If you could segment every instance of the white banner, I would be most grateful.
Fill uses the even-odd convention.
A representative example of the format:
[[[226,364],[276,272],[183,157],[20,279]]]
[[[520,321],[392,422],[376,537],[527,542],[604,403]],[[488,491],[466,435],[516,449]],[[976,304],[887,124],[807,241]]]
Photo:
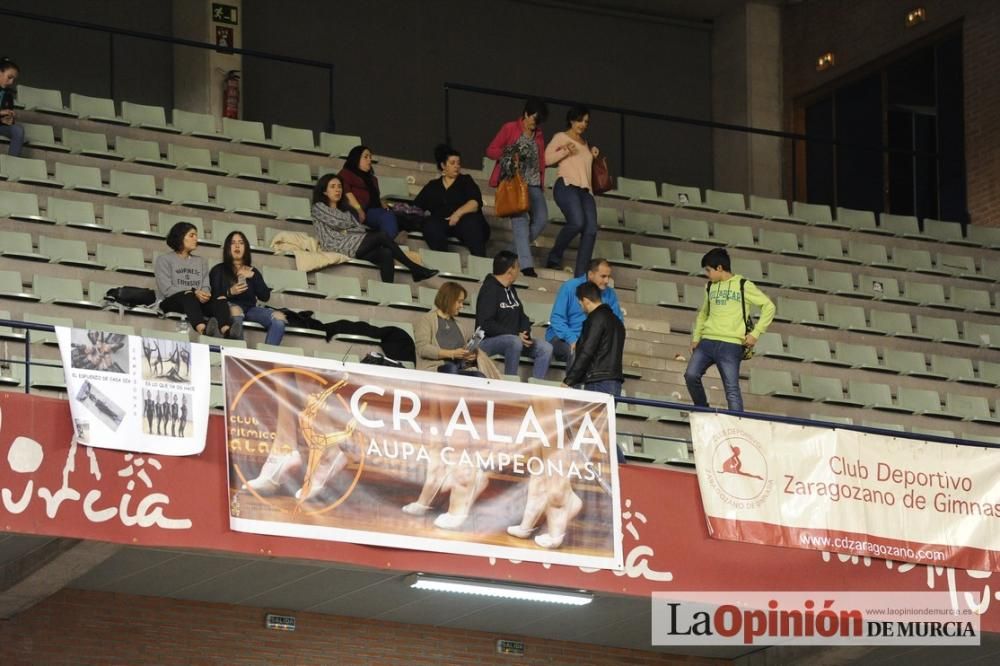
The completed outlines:
[[[952,445],[862,433],[854,431],[784,424],[701,412],[690,417],[700,489],[710,534],[715,538],[840,553],[966,569],[1000,571],[1000,450]]]
[[[89,446],[163,455],[189,455],[201,453],[205,446],[210,398],[210,363],[208,346],[184,341],[147,338],[94,330],[56,327],[77,442]]]

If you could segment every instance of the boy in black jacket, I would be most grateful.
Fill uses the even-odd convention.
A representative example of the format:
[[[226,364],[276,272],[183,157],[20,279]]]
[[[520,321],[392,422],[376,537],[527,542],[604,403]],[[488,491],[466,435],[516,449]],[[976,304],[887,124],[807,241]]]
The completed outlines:
[[[520,357],[523,352],[534,359],[533,376],[537,379],[544,378],[550,364],[552,353],[552,345],[544,339],[531,339],[531,324],[513,287],[520,270],[517,255],[512,252],[505,250],[497,254],[493,263],[493,274],[485,277],[478,294],[476,305],[476,326],[484,331],[485,336],[480,347],[487,355],[501,354],[504,358],[504,374],[516,376]]]
[[[585,389],[607,393],[616,396],[620,396],[623,379],[622,362],[625,338],[625,328],[621,321],[607,305],[602,302],[600,289],[591,282],[584,282],[576,288],[576,297],[587,316],[578,342],[573,365],[567,371],[564,386],[575,386],[582,383]]]

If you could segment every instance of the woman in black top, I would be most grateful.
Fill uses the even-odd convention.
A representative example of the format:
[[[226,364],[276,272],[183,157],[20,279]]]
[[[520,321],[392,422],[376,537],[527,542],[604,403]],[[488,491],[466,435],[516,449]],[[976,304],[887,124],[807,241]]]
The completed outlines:
[[[461,156],[458,151],[446,145],[440,145],[435,148],[435,158],[442,174],[440,178],[428,182],[416,197],[414,204],[430,213],[423,226],[424,239],[432,250],[447,251],[447,239],[449,235],[454,236],[476,256],[486,256],[486,244],[490,235],[490,228],[482,211],[483,203],[480,189],[469,175],[461,173]]]

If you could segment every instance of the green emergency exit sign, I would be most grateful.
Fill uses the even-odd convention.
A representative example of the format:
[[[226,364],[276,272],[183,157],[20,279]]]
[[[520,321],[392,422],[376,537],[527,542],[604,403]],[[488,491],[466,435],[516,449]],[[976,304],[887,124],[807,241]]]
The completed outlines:
[[[218,3],[212,3],[212,18],[214,22],[235,25],[239,23],[238,15],[239,11],[237,7]]]

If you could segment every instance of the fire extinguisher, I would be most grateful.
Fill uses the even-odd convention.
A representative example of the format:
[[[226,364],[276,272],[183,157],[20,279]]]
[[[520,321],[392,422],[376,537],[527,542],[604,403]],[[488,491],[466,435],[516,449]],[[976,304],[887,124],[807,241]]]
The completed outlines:
[[[229,70],[226,75],[223,82],[223,117],[235,119],[238,118],[239,112],[240,89],[239,82],[240,81],[239,70]]]

